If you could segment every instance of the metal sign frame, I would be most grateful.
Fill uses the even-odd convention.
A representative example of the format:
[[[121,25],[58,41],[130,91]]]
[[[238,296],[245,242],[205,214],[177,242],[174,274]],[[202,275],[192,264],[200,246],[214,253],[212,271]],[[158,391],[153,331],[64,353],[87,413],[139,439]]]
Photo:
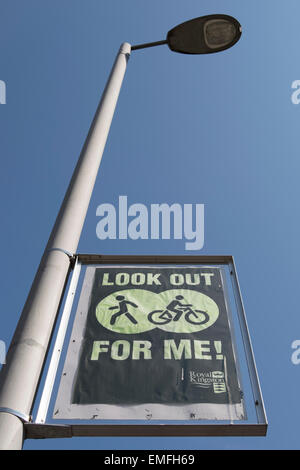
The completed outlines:
[[[267,420],[248,327],[243,304],[235,265],[233,257],[228,255],[177,256],[153,255],[142,256],[134,255],[101,255],[79,254],[74,256],[73,272],[52,354],[35,422],[25,423],[27,438],[32,438],[86,436],[265,436],[267,431]],[[194,422],[186,424],[146,422],[142,424],[137,423],[129,424],[125,421],[116,421],[117,424],[93,422],[89,424],[73,424],[70,419],[70,424],[52,424],[46,423],[48,409],[67,330],[77,285],[82,265],[95,265],[189,265],[224,265],[228,267],[231,279],[240,329],[253,397],[257,423],[209,423],[200,424]]]

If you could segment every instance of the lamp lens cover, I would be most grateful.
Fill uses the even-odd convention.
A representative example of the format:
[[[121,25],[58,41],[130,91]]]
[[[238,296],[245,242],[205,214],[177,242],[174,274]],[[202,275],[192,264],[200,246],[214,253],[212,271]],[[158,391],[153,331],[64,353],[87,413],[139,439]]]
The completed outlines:
[[[204,27],[204,36],[207,46],[213,49],[225,46],[231,43],[237,34],[236,27],[233,23],[226,20],[220,19],[214,19],[216,20],[211,20],[206,23]]]

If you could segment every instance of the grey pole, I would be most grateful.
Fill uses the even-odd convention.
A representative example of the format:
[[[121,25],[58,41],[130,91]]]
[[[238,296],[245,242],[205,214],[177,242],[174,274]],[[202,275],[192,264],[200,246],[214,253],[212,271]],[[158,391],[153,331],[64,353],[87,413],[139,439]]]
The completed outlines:
[[[22,449],[24,437],[24,421],[29,419],[54,325],[64,289],[68,272],[70,268],[70,256],[76,253],[79,240],[107,138],[131,50],[131,44],[123,43],[117,56],[85,143],[45,250],[10,346],[6,360],[6,364],[2,366],[0,377],[0,449]]]

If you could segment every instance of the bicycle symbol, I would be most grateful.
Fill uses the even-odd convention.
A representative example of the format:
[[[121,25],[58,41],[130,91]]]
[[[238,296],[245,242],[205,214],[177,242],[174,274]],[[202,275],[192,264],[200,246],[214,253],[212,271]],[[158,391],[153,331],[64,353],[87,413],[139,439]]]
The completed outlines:
[[[173,322],[179,321],[183,314],[185,320],[189,323],[195,325],[201,325],[207,323],[209,320],[209,316],[207,312],[202,310],[192,309],[193,305],[191,304],[184,304],[180,302],[184,297],[179,294],[166,308],[165,310],[154,310],[148,314],[148,320],[152,323],[156,325],[163,325]],[[175,316],[173,315],[175,312]]]

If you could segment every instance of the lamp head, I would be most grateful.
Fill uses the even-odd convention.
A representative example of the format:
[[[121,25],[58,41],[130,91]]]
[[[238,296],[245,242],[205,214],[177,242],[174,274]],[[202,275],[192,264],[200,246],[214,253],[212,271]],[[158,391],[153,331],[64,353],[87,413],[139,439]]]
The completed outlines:
[[[185,22],[175,27],[168,32],[167,37],[167,41],[169,48],[173,51],[188,54],[207,54],[222,51],[231,47],[241,38],[241,25],[236,19],[228,15],[218,14],[196,18]]]

